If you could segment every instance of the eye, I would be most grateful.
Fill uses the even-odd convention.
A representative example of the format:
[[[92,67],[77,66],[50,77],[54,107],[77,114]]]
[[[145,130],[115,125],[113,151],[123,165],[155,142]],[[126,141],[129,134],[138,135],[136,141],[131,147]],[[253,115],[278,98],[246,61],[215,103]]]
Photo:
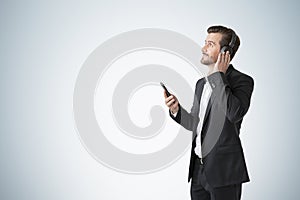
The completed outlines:
[[[215,45],[211,42],[206,42],[205,40],[205,46],[212,47]]]

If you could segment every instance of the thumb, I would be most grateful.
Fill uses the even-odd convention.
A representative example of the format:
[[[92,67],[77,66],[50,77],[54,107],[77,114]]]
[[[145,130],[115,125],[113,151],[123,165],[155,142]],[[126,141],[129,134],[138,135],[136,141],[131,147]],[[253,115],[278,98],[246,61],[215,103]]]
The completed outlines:
[[[164,97],[167,98],[166,91],[164,89]]]

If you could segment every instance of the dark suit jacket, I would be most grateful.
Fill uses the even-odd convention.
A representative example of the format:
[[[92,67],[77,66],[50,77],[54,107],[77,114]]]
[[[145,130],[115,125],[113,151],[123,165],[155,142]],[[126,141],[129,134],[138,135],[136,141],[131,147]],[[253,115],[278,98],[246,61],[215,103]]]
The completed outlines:
[[[202,146],[204,169],[209,184],[214,187],[218,187],[232,184],[236,184],[250,181],[248,174],[241,142],[239,137],[241,124],[244,116],[248,110],[253,89],[254,83],[253,79],[249,76],[238,71],[230,64],[225,74],[222,72],[216,72],[208,76],[207,79],[202,78],[196,83],[195,96],[191,112],[187,112],[180,104],[178,113],[175,118],[170,112],[171,118],[188,130],[193,131],[193,140],[191,152],[188,181],[189,182],[192,176],[196,155],[194,151],[196,144],[196,131],[199,120],[199,105],[204,84],[207,80],[212,88],[212,92],[204,118],[203,127],[201,132]]]

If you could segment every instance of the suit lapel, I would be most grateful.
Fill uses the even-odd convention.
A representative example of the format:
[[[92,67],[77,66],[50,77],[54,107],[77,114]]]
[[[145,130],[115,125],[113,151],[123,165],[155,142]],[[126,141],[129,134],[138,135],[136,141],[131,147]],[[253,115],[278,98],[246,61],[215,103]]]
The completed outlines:
[[[202,78],[200,79],[201,83],[200,81],[199,86],[196,92],[196,96],[198,100],[198,109],[201,101],[201,99],[203,90],[205,82],[205,78]]]

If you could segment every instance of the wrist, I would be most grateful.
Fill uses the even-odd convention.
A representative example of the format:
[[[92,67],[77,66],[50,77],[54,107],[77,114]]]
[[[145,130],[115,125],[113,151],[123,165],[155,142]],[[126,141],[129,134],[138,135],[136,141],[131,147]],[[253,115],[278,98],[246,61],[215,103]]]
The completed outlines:
[[[177,113],[179,109],[170,109],[170,110],[172,114],[176,114]]]
[[[172,114],[176,114],[178,112],[179,108],[179,103],[178,106],[174,108],[171,109],[170,107],[170,110]]]

